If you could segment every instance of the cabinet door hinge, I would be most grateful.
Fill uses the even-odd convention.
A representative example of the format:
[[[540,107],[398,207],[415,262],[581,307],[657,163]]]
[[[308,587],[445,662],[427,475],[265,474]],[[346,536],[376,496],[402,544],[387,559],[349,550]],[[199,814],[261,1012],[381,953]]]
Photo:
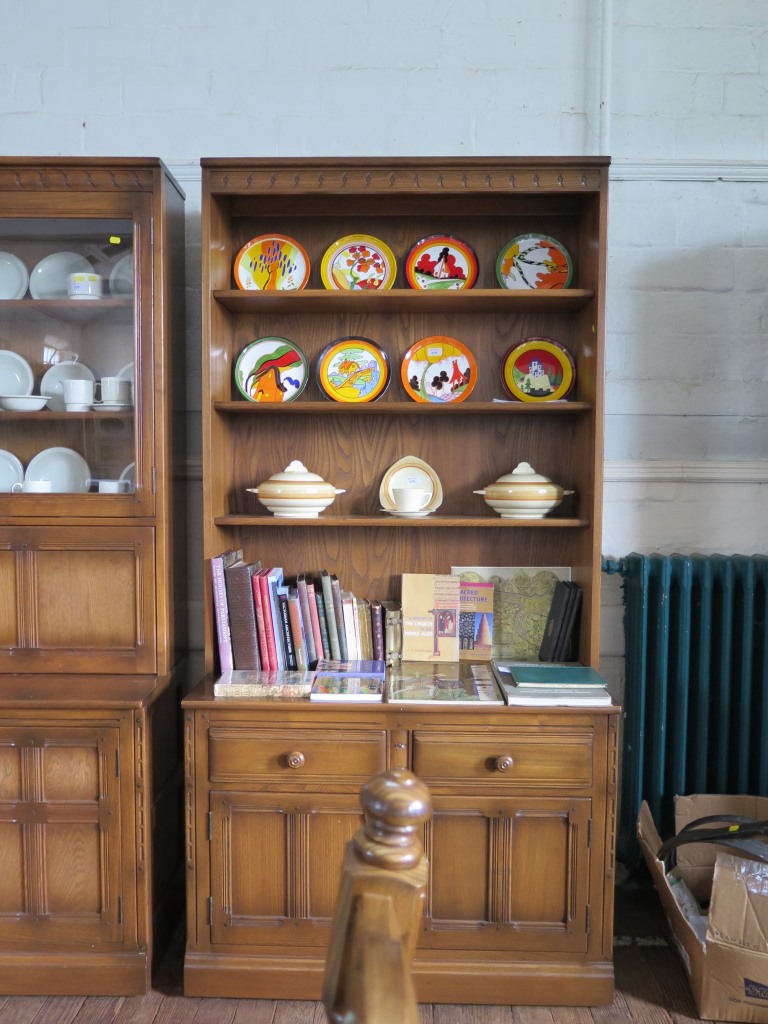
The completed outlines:
[[[207,921],[208,925],[212,925],[213,907],[213,899],[211,895],[207,899]]]
[[[208,841],[212,841],[213,835],[213,816],[210,810],[207,814],[207,837]]]
[[[118,924],[123,924],[123,899],[121,895],[117,899],[117,920]]]

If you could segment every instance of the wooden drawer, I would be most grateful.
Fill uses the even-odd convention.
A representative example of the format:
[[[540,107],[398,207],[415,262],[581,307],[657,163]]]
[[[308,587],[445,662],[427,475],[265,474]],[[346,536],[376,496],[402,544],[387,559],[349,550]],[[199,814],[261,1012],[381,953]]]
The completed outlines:
[[[208,732],[208,779],[213,784],[253,782],[283,783],[287,785],[335,781],[357,788],[387,767],[387,735],[385,730],[326,730],[220,726],[212,725]]]
[[[548,730],[546,734],[509,730],[486,730],[482,732],[443,733],[415,731],[413,741],[413,771],[428,784],[435,786],[447,781],[484,782],[501,785],[524,785],[529,788],[567,785],[571,788],[591,787],[593,782],[593,737],[591,731]]]

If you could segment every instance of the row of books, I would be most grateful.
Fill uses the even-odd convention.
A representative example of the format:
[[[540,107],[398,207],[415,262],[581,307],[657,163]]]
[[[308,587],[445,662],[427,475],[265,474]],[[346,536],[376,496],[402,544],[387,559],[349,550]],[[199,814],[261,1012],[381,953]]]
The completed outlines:
[[[332,702],[385,702],[400,704],[429,704],[539,706],[602,706],[612,704],[604,679],[593,668],[571,664],[549,665],[538,663],[501,662],[475,663],[448,662],[429,664],[404,661],[388,669],[382,660],[345,661],[321,659],[314,671],[273,672],[232,670],[224,673],[214,685],[214,696],[266,699],[298,699],[308,697],[311,701]]]
[[[289,581],[280,567],[262,567],[260,560],[248,563],[240,549],[223,552],[210,560],[220,671],[240,670],[273,672],[308,671],[320,660],[386,660],[388,648],[400,644],[394,628],[400,617],[399,603],[390,601],[370,601],[344,589],[336,575],[323,569],[317,577],[302,573]]]

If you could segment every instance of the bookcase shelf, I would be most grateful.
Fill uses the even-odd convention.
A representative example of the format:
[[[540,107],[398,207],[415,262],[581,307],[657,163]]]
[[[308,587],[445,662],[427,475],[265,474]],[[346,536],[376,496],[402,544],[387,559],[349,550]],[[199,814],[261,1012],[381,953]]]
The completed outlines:
[[[469,416],[477,414],[499,416],[537,416],[576,415],[592,411],[592,404],[587,402],[567,401],[536,404],[512,401],[447,403],[447,404],[405,402],[395,400],[387,401],[385,397],[378,401],[370,403],[338,403],[331,401],[304,401],[300,398],[290,403],[257,403],[244,400],[218,401],[213,404],[214,411],[224,414],[252,416],[310,415],[368,416]]]
[[[376,528],[391,529],[414,528],[418,529],[441,528],[519,529],[526,528],[558,529],[584,528],[589,526],[588,520],[545,517],[541,519],[505,519],[500,517],[433,515],[422,518],[399,518],[395,516],[337,515],[325,513],[315,518],[234,515],[216,516],[214,525],[240,528],[251,527],[262,529],[309,527],[315,529],[346,527],[351,528]]]

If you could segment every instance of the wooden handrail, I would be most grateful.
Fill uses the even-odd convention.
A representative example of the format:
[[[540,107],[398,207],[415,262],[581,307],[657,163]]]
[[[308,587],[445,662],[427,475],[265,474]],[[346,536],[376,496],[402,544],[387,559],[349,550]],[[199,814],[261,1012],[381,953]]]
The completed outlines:
[[[429,789],[407,769],[394,769],[375,777],[363,787],[360,798],[367,823],[347,845],[327,958],[322,1001],[330,1024],[418,1024],[418,1007],[409,968],[417,942],[426,889],[427,869],[421,837],[423,823],[432,815]]]

